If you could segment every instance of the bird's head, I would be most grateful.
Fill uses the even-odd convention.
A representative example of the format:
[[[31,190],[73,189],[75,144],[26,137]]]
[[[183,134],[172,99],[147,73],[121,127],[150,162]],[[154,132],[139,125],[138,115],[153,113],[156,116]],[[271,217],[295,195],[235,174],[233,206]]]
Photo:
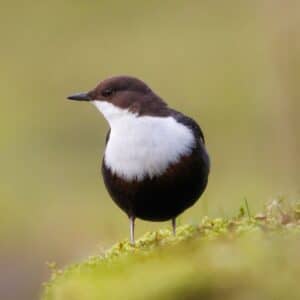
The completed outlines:
[[[142,81],[136,78],[127,76],[119,76],[115,77],[109,78],[101,82],[93,89],[89,92],[76,94],[68,97],[69,100],[86,101],[92,102],[103,114],[110,124],[113,119],[120,118],[128,113],[138,116],[149,115],[154,116],[158,114],[160,116],[164,115],[167,107],[166,103],[159,97]]]

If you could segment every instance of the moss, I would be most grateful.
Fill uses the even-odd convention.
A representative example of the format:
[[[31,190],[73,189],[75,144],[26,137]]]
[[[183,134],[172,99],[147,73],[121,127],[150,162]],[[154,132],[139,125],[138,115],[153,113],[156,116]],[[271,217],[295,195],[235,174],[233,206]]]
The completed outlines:
[[[101,255],[90,257],[84,262],[72,265],[62,270],[58,270],[54,263],[50,265],[52,269],[52,279],[45,284],[43,300],[120,299],[220,299],[283,299],[288,294],[290,299],[297,299],[300,292],[297,281],[300,275],[299,255],[300,251],[300,238],[299,204],[289,206],[275,200],[267,205],[264,211],[254,216],[250,216],[249,207],[246,214],[241,211],[237,217],[229,219],[212,219],[204,217],[199,225],[183,225],[178,228],[176,237],[167,229],[147,233],[137,241],[136,245],[132,246],[127,240],[121,241]]]

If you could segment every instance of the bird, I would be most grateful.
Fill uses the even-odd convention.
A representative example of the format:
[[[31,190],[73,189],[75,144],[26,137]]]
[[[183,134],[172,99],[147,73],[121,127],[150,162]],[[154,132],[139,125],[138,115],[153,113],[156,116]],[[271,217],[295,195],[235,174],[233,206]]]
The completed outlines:
[[[105,186],[109,194],[118,207],[126,213],[129,219],[130,227],[130,244],[135,245],[134,231],[136,218],[148,221],[171,221],[173,234],[176,235],[176,218],[187,209],[195,204],[207,186],[210,169],[210,158],[206,148],[204,135],[202,130],[195,120],[172,108],[143,81],[134,77],[125,75],[111,77],[103,80],[93,89],[87,92],[74,94],[66,98],[70,100],[91,102],[102,114],[108,123],[109,129],[107,133],[104,154],[102,160],[102,174]]]

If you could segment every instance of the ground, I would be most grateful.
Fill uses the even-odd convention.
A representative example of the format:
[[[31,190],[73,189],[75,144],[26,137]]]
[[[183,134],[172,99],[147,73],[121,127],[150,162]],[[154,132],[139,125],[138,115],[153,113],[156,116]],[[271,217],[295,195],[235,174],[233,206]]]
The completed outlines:
[[[176,237],[173,236],[170,229],[162,229],[156,232],[147,233],[133,246],[126,240],[118,243],[108,250],[96,256],[91,257],[80,263],[59,270],[54,263],[49,265],[52,270],[52,277],[49,282],[45,284],[42,299],[47,300],[152,299],[284,299],[299,299],[300,289],[298,282],[300,277],[299,255],[300,251],[300,204],[284,204],[276,200],[268,204],[263,212],[252,216],[246,203],[240,210],[238,216],[231,219],[210,219],[206,217],[198,224],[183,225],[178,228]]]

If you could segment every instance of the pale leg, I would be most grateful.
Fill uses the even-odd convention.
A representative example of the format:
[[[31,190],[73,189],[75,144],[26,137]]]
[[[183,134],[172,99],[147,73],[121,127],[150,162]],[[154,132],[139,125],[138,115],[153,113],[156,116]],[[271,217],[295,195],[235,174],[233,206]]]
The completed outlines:
[[[173,218],[172,221],[172,227],[173,235],[176,236],[176,218]]]
[[[128,219],[130,219],[130,242],[133,246],[135,244],[134,231],[135,227],[134,229],[135,225],[135,218],[136,217],[132,216]]]

